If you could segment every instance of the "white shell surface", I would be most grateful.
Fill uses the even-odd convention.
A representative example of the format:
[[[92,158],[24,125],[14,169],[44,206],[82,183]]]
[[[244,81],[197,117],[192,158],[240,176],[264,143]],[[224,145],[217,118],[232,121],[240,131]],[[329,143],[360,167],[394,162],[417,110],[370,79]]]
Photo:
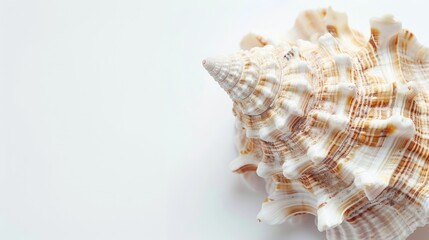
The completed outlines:
[[[362,34],[349,28],[346,15],[328,8],[307,11],[300,15],[284,41],[276,41],[253,34],[246,35],[241,44],[245,50],[229,56],[204,60],[203,65],[228,94],[234,103],[233,111],[238,121],[239,157],[231,163],[232,171],[243,174],[254,172],[265,181],[267,196],[258,215],[260,221],[278,225],[293,216],[307,213],[317,216],[318,231],[326,231],[327,239],[404,239],[418,227],[428,223],[429,129],[429,84],[429,50],[418,43],[412,33],[402,28],[402,24],[392,16],[371,19],[371,37],[365,40]]]

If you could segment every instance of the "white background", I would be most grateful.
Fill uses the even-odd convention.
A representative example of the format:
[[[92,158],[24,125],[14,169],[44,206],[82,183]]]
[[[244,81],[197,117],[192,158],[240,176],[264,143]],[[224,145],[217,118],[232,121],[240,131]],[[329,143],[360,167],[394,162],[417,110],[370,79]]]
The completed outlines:
[[[352,26],[369,34],[369,17],[392,13],[414,32],[420,42],[429,47],[428,14],[425,2],[403,1],[399,4],[387,3],[392,1],[291,1],[172,1],[79,0],[69,1],[40,1],[0,0],[0,240],[115,239],[275,239],[324,239],[324,234],[317,231],[310,217],[304,224],[293,226],[271,226],[255,221],[264,195],[247,190],[238,177],[229,171],[228,164],[236,155],[233,142],[233,119],[230,99],[209,76],[200,64],[204,57],[237,51],[240,38],[252,29],[273,37],[285,33],[301,10],[332,5],[335,9],[347,12]],[[419,230],[409,239],[420,240],[427,239],[429,228]]]

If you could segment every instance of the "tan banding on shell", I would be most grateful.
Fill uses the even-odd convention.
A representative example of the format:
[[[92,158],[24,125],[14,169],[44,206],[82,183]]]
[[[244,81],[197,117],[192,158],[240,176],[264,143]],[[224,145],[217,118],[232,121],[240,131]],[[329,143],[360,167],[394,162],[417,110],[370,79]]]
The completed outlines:
[[[318,229],[326,232],[327,239],[406,239],[416,228],[429,223],[429,49],[419,44],[413,34],[407,30],[392,16],[371,19],[371,34],[369,39],[349,27],[346,15],[330,8],[302,12],[284,40],[276,41],[254,34],[247,35],[240,44],[244,50],[228,56],[203,60],[203,65],[233,100],[233,112],[237,119],[237,133],[239,156],[229,165],[233,171],[240,174],[256,173],[266,184],[267,197],[257,217],[260,221],[275,224],[283,223],[290,217],[306,213],[316,215]]]

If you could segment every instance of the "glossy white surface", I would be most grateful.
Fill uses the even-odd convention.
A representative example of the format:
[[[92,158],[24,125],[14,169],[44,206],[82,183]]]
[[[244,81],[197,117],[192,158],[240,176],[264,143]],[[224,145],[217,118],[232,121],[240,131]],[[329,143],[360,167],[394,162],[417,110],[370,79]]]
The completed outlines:
[[[59,1],[14,1],[1,0],[0,5],[0,239],[56,239],[245,239],[249,240],[268,239],[273,240],[324,239],[324,234],[317,232],[310,216],[303,224],[292,226],[270,226],[256,222],[256,216],[265,195],[248,191],[237,176],[229,172],[228,164],[236,155],[233,144],[233,120],[230,100],[205,71],[201,64],[203,57],[236,51],[240,40],[249,30],[274,35],[290,28],[300,10],[331,5],[336,9],[347,12],[351,26],[369,33],[369,17],[392,13],[410,29],[424,45],[429,46],[429,34],[426,24],[428,6],[422,1],[402,1],[399,5],[386,1],[298,1],[175,1],[99,1],[95,0]],[[429,234],[429,227],[417,230],[409,239],[425,240]]]

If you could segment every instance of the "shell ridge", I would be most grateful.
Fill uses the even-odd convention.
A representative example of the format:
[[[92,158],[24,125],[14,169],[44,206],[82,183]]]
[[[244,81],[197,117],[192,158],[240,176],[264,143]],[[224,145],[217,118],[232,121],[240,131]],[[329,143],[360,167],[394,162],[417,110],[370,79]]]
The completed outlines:
[[[306,11],[299,15],[294,26],[282,41],[277,41],[255,34],[245,35],[240,46],[245,50],[235,55],[203,62],[204,66],[233,100],[233,112],[238,120],[237,135],[239,155],[230,165],[231,170],[244,175],[253,174],[266,182],[267,196],[257,216],[258,220],[274,224],[285,222],[293,216],[308,213],[316,216],[316,225],[320,231],[325,231],[328,239],[404,239],[418,227],[429,223],[429,49],[420,44],[411,32],[402,28],[402,24],[391,16],[370,19],[371,33],[369,39],[364,39],[363,35],[349,27],[347,15],[329,8]]]

